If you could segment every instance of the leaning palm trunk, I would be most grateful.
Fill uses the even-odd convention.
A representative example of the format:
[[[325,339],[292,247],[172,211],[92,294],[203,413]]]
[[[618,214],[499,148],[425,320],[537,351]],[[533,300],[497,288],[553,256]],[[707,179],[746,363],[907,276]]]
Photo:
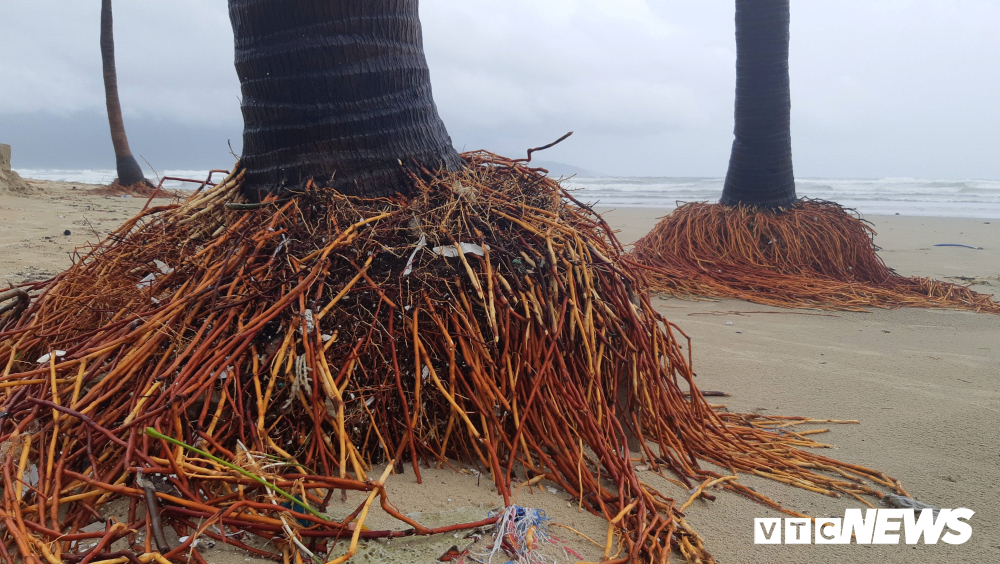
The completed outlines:
[[[142,171],[131,151],[126,134],[119,97],[114,46],[112,4],[111,0],[102,0],[100,41],[106,102],[112,141],[116,158],[117,183],[124,187],[147,182]]]
[[[905,491],[887,475],[796,448],[824,446],[800,435],[771,430],[804,419],[715,412],[695,386],[685,334],[651,308],[641,272],[626,260],[607,223],[536,169],[486,152],[456,156],[431,101],[414,0],[348,1],[230,0],[246,114],[247,166],[239,165],[222,184],[177,204],[144,210],[56,279],[24,287],[37,295],[27,310],[0,316],[0,411],[0,452],[8,541],[0,547],[30,562],[39,551],[50,561],[204,561],[196,543],[207,536],[281,562],[309,561],[332,552],[338,564],[358,553],[361,540],[446,533],[504,522],[526,532],[529,509],[515,506],[518,484],[554,481],[587,510],[610,521],[603,561],[665,561],[675,549],[689,562],[713,561],[682,511],[714,484],[779,509],[779,505],[738,482],[737,473],[765,476],[827,495],[880,496],[880,490]],[[506,508],[472,522],[430,528],[397,510],[389,500],[396,489],[421,480],[421,468],[457,460],[489,474]],[[129,513],[97,533],[80,533],[108,502],[127,497]],[[678,485],[686,503],[639,480],[634,458]],[[538,561],[530,536],[496,540],[514,559]],[[365,524],[375,498],[396,525],[381,531]],[[133,530],[141,530],[146,543],[111,549]],[[362,496],[347,509],[327,503],[348,491]],[[21,488],[30,467],[42,474],[38,487]],[[270,542],[244,544],[236,530]],[[99,544],[85,554],[82,540],[93,538]],[[639,438],[636,454],[628,450],[629,435]],[[163,527],[174,527],[178,541],[165,538]]]
[[[656,290],[677,295],[736,298],[769,305],[830,309],[855,309],[908,306],[950,308],[1000,313],[1000,304],[965,287],[923,278],[902,277],[886,266],[876,252],[873,229],[856,214],[832,202],[797,199],[791,155],[788,49],[789,45],[789,0],[736,0],[737,63],[734,143],[720,204],[694,203],[683,205],[659,222],[650,233],[635,243],[632,259],[649,268],[651,285]]]

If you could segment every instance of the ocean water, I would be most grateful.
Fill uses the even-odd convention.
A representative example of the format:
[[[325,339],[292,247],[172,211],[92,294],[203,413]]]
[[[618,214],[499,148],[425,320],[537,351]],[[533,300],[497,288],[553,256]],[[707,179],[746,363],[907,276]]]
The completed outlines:
[[[37,169],[30,169],[16,168],[17,172],[24,178],[43,180],[72,182],[84,184],[110,184],[117,176],[116,170],[105,170],[81,169],[77,170]],[[166,176],[204,181],[208,176],[208,170],[165,170],[157,172],[161,178]],[[186,183],[168,180],[164,182],[163,187],[173,190],[186,188],[194,190],[199,184]],[[217,182],[223,179],[225,175],[220,173],[215,173],[212,181]],[[147,179],[155,184],[157,180],[156,176],[146,171]]]
[[[908,178],[850,179],[799,178],[797,182],[797,192],[800,197],[832,200],[865,214],[878,215],[906,215],[985,218],[1000,218],[1000,180],[935,180]],[[717,201],[721,194],[723,178],[639,177],[576,177],[564,181],[576,197],[584,202],[609,207],[644,207],[672,209],[678,202]],[[56,170],[18,169],[19,174],[27,178],[98,184],[111,182],[115,177],[114,170]],[[159,175],[204,180],[207,170],[164,170]],[[196,188],[196,184],[167,181],[164,186],[171,189]],[[223,176],[216,174],[215,179],[219,180]]]
[[[802,197],[832,200],[865,214],[878,215],[910,215],[952,217],[1000,218],[1000,180],[933,180],[906,178],[850,179],[800,178],[796,180],[797,194]],[[621,177],[572,177],[564,183],[577,191],[573,195],[582,201],[602,206],[672,208],[679,202],[718,201],[725,180],[720,178]]]

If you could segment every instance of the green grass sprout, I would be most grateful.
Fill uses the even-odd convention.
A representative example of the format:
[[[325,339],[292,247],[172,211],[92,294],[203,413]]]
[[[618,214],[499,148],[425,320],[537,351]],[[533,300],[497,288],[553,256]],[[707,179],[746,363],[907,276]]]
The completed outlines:
[[[300,506],[314,516],[325,521],[327,520],[321,513],[309,506],[305,500],[299,499],[278,487],[255,475],[233,464],[188,444],[163,434],[150,427],[146,427],[145,432],[148,436],[163,440],[191,451],[233,470],[257,482],[290,501],[293,507]]]

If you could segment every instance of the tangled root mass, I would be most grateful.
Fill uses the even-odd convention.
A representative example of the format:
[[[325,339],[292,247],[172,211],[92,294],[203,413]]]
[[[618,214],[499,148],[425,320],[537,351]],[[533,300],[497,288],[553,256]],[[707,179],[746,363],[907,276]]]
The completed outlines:
[[[849,310],[862,310],[867,307],[895,308],[906,307],[956,308],[981,312],[1000,313],[1000,305],[987,295],[977,293],[964,286],[920,277],[904,277],[889,269],[876,252],[873,229],[852,211],[832,202],[803,199],[790,208],[773,211],[740,206],[700,203],[685,203],[658,223],[652,231],[635,243],[631,259],[650,270],[649,279],[654,290],[682,296],[724,297],[777,306]]]
[[[232,543],[279,561],[308,540],[352,538],[338,562],[353,554],[359,539],[429,534],[483,525],[491,520],[430,529],[401,514],[388,501],[387,473],[447,463],[456,459],[488,470],[507,505],[513,483],[544,475],[625,533],[622,558],[658,559],[675,548],[691,563],[712,559],[672,497],[641,481],[632,467],[626,437],[639,437],[643,462],[686,490],[713,482],[777,508],[781,507],[731,478],[700,467],[704,461],[737,473],[754,473],[830,495],[880,496],[879,487],[905,493],[897,482],[879,472],[831,460],[803,447],[821,446],[807,438],[774,430],[791,419],[715,412],[694,385],[685,335],[651,308],[639,269],[627,261],[605,222],[540,173],[490,153],[474,153],[463,172],[415,176],[410,196],[364,200],[314,188],[257,204],[240,200],[241,171],[183,203],[147,208],[53,280],[26,288],[38,294],[26,311],[7,311],[0,320],[0,427],[7,535],[1,547],[26,559],[47,553],[71,562],[107,553],[112,542],[139,529],[147,540],[129,549],[143,559],[199,557],[193,538],[216,535],[211,523],[276,541],[265,549]],[[128,522],[99,533],[80,533],[115,498],[130,499]],[[337,489],[366,492],[366,503],[348,515],[318,517]],[[400,529],[376,531],[361,526],[374,499],[400,522]],[[298,498],[300,503],[279,507],[273,490],[211,457],[230,462]],[[161,525],[189,539],[181,546],[150,546]],[[38,489],[15,487],[29,465],[39,469]],[[182,449],[143,432],[147,427],[200,450]],[[368,476],[374,465],[389,462],[382,480]],[[169,476],[164,487],[150,487],[149,474]],[[72,539],[100,540],[87,554]]]

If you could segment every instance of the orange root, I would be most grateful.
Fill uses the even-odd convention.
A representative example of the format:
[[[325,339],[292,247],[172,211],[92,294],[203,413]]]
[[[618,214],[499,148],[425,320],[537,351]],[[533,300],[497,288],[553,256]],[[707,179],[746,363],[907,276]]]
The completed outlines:
[[[115,196],[128,196],[148,198],[152,197],[161,198],[176,198],[175,194],[166,190],[159,189],[147,182],[139,182],[129,186],[125,186],[121,184],[117,178],[109,185],[93,189],[91,193],[96,195]]]
[[[632,258],[648,269],[651,285],[657,291],[682,296],[702,296],[739,299],[772,306],[845,310],[861,310],[867,307],[891,308],[906,307],[950,308],[1000,314],[1000,305],[988,295],[975,292],[964,286],[925,278],[900,276],[887,266],[876,253],[873,229],[853,211],[832,202],[813,200],[802,200],[793,207],[776,212],[740,206],[728,207],[717,204],[695,203],[684,204],[657,224],[651,232],[635,243]]]

